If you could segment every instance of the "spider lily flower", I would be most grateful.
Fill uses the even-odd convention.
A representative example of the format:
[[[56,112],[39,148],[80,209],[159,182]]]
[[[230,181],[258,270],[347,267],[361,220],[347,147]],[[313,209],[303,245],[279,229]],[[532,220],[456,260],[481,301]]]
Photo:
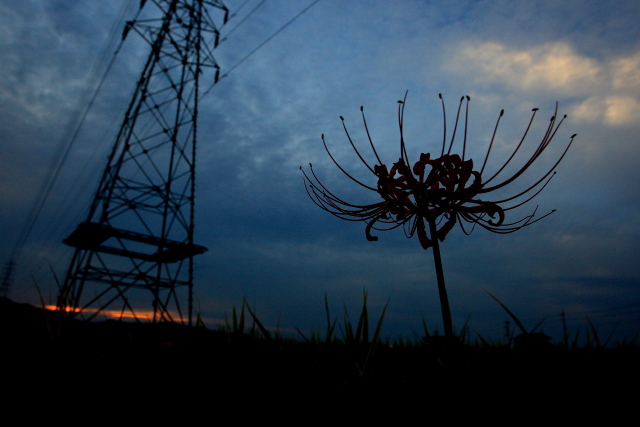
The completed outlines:
[[[316,175],[311,164],[308,175],[302,168],[307,193],[316,205],[339,218],[351,221],[364,221],[366,225],[365,233],[368,241],[377,241],[377,237],[371,234],[373,230],[388,230],[402,226],[408,238],[417,235],[423,249],[433,248],[433,252],[445,333],[448,339],[455,340],[438,241],[442,242],[458,222],[465,234],[470,234],[476,225],[496,233],[511,233],[537,222],[554,211],[535,219],[537,207],[528,215],[514,222],[506,222],[507,212],[522,206],[530,201],[546,187],[575,138],[574,134],[559,158],[541,177],[514,194],[497,200],[488,199],[489,194],[503,189],[518,180],[542,154],[552,141],[564,119],[557,120],[557,105],[543,138],[529,158],[513,173],[507,176],[503,173],[521,148],[530,130],[538,109],[534,110],[523,136],[513,152],[497,172],[485,180],[483,176],[504,110],[500,114],[480,170],[475,170],[473,160],[465,159],[467,139],[469,97],[462,97],[458,107],[452,136],[447,149],[446,114],[444,103],[441,96],[444,120],[444,136],[440,156],[432,159],[431,153],[422,153],[411,169],[404,141],[403,123],[406,94],[404,100],[399,101],[398,118],[400,133],[400,158],[389,168],[382,162],[372,141],[362,107],[361,111],[368,140],[377,162],[373,167],[365,160],[356,147],[341,116],[344,130],[351,145],[358,157],[377,179],[375,186],[366,184],[350,175],[335,159],[329,150],[322,134],[322,140],[326,151],[333,162],[346,176],[359,185],[377,194],[382,200],[372,204],[364,205],[353,204],[343,200],[326,188]],[[463,105],[465,106],[462,151],[461,155],[452,153]],[[472,224],[468,231],[464,223]]]
[[[346,202],[325,187],[316,175],[310,163],[310,175],[302,169],[308,195],[322,209],[342,219],[353,221],[364,221],[366,225],[365,233],[368,241],[378,241],[377,236],[372,235],[372,230],[388,230],[403,226],[407,237],[417,235],[422,248],[426,250],[434,245],[434,238],[442,242],[458,222],[465,234],[470,234],[476,225],[496,233],[504,234],[513,232],[537,222],[554,211],[536,218],[537,207],[529,214],[514,222],[506,222],[506,213],[525,204],[541,192],[554,175],[554,171],[568,150],[576,134],[572,137],[558,160],[535,181],[516,194],[496,200],[488,199],[489,194],[508,186],[521,177],[548,147],[566,116],[557,121],[557,105],[543,138],[531,156],[511,175],[504,177],[503,171],[511,163],[527,137],[537,112],[536,108],[520,141],[511,155],[495,174],[484,180],[482,175],[489,158],[504,109],[500,114],[480,170],[474,170],[473,159],[465,159],[466,152],[469,97],[462,97],[459,104],[452,136],[447,148],[446,113],[441,94],[445,130],[440,157],[432,158],[431,153],[422,153],[411,169],[403,134],[403,121],[406,96],[403,101],[399,101],[398,114],[400,133],[400,158],[389,168],[382,162],[371,138],[362,106],[362,116],[369,143],[378,163],[372,166],[364,159],[354,143],[341,115],[342,124],[350,144],[362,162],[377,179],[375,186],[366,184],[350,175],[335,159],[329,150],[322,134],[322,140],[326,151],[333,162],[346,176],[359,185],[377,194],[383,200],[367,205],[359,205]],[[461,155],[452,153],[463,105],[465,107],[464,122],[464,132]]]

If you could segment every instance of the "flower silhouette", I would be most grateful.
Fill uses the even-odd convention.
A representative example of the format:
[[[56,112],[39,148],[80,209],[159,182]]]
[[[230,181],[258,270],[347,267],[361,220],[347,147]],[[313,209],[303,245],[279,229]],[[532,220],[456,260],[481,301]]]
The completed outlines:
[[[386,230],[404,226],[408,238],[417,233],[421,245],[425,250],[432,246],[434,237],[442,241],[458,222],[465,234],[470,234],[475,224],[493,232],[504,234],[513,232],[538,221],[553,212],[534,219],[536,210],[517,221],[509,223],[505,222],[506,212],[519,207],[533,199],[547,184],[573,141],[574,135],[557,162],[536,181],[515,195],[497,200],[485,200],[486,195],[512,183],[525,172],[550,144],[564,118],[557,123],[557,109],[542,140],[530,158],[513,174],[499,183],[495,182],[523,145],[538,109],[534,109],[532,117],[522,138],[511,156],[493,176],[483,182],[482,175],[492,149],[500,119],[505,111],[501,112],[480,171],[474,170],[474,163],[472,159],[465,160],[468,108],[469,96],[461,98],[452,139],[446,153],[446,112],[445,117],[445,135],[440,157],[432,159],[430,153],[423,153],[411,169],[403,137],[403,121],[405,101],[399,101],[398,113],[400,130],[400,158],[390,169],[382,162],[371,139],[362,106],[361,111],[369,142],[378,163],[372,167],[364,159],[356,147],[341,117],[348,139],[359,158],[377,178],[377,187],[367,185],[352,176],[335,160],[322,136],[325,149],[336,166],[353,181],[381,196],[382,201],[367,205],[351,204],[341,199],[325,187],[315,174],[310,163],[310,176],[303,170],[307,191],[312,200],[321,208],[342,219],[366,222],[366,236],[369,241],[377,241],[378,237],[371,234],[371,230]],[[451,153],[460,116],[460,111],[466,99],[465,129],[462,156]],[[436,223],[436,232],[429,237],[426,230],[426,223]],[[464,222],[471,224],[471,229],[465,229]],[[508,202],[516,202],[508,207],[501,206]]]
[[[352,221],[363,221],[367,224],[365,232],[368,241],[378,241],[377,236],[372,235],[372,230],[388,230],[403,226],[407,237],[417,235],[423,250],[433,247],[446,335],[451,337],[453,333],[438,244],[458,223],[465,234],[470,234],[476,225],[496,233],[504,234],[514,232],[536,222],[555,211],[536,218],[537,207],[529,214],[514,222],[506,222],[506,213],[529,202],[544,189],[555,173],[555,169],[566,154],[576,135],[572,137],[557,161],[536,180],[510,196],[492,200],[488,199],[489,194],[505,188],[523,175],[548,147],[566,116],[557,121],[557,105],[544,136],[531,156],[514,172],[503,178],[503,173],[521,148],[530,130],[538,109],[534,110],[523,136],[511,155],[495,174],[485,180],[483,176],[504,110],[501,111],[480,170],[474,170],[473,159],[465,159],[467,141],[469,97],[462,97],[458,107],[452,136],[447,149],[446,114],[444,102],[440,94],[444,119],[444,135],[440,157],[432,158],[430,153],[422,153],[411,169],[404,141],[403,124],[406,93],[404,100],[398,101],[398,119],[400,131],[400,158],[389,169],[381,160],[371,138],[364,113],[361,106],[363,121],[369,143],[377,161],[373,168],[364,158],[356,147],[341,116],[342,124],[350,144],[361,161],[377,179],[375,187],[364,183],[351,175],[337,162],[329,150],[322,134],[322,140],[326,151],[333,162],[344,174],[360,186],[377,193],[383,200],[373,204],[361,205],[346,202],[325,187],[316,175],[311,164],[308,175],[302,167],[307,193],[317,206],[340,218]],[[461,155],[452,153],[463,105],[465,109],[463,137]]]

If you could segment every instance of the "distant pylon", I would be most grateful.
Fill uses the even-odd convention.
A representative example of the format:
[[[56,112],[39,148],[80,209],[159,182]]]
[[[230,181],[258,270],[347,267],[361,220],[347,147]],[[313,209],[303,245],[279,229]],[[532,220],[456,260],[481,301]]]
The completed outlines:
[[[213,11],[224,14],[222,26],[228,19],[228,10],[221,0],[156,0],[149,2],[158,9],[158,18],[127,21],[122,38],[135,31],[150,45],[151,49],[118,133],[87,218],[63,243],[76,248],[58,299],[58,307],[75,310],[88,320],[111,307],[123,316],[141,319],[143,310],[152,309],[151,321],[192,322],[193,280],[193,256],[205,252],[206,247],[194,244],[194,186],[198,107],[203,75],[210,85],[218,80],[220,70],[211,53],[218,44],[219,32],[212,18]],[[188,309],[185,314],[182,302],[186,296]],[[141,0],[140,9],[147,1]]]

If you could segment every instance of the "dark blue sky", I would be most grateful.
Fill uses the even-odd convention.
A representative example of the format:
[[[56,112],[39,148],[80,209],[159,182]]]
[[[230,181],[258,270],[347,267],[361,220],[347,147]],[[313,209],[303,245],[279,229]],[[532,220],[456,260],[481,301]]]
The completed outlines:
[[[617,321],[620,337],[640,333],[640,210],[638,137],[640,129],[640,13],[635,2],[461,1],[455,2],[322,0],[218,83],[201,105],[197,178],[196,241],[210,250],[196,259],[196,305],[208,321],[215,323],[246,297],[266,325],[322,330],[324,318],[323,297],[327,294],[334,315],[342,315],[343,303],[355,317],[367,288],[372,315],[377,315],[390,297],[384,333],[409,336],[421,330],[421,317],[442,331],[432,254],[398,230],[380,233],[378,242],[366,242],[364,224],[342,221],[318,209],[306,195],[299,166],[311,163],[325,184],[348,201],[374,203],[377,198],[345,179],[323,151],[321,133],[339,162],[368,184],[376,184],[348,144],[339,118],[342,114],[357,144],[367,144],[359,109],[363,104],[373,139],[385,163],[398,160],[397,101],[409,90],[405,114],[405,138],[410,157],[440,150],[443,117],[437,93],[443,94],[451,113],[462,95],[471,95],[468,149],[474,159],[484,153],[500,110],[505,108],[490,167],[499,167],[523,135],[533,107],[541,108],[524,149],[536,148],[558,101],[560,114],[569,115],[547,152],[522,180],[534,179],[556,158],[575,132],[579,135],[551,183],[533,203],[514,212],[517,220],[538,205],[541,212],[558,211],[538,224],[505,236],[478,230],[467,237],[456,227],[441,246],[455,325],[459,328],[470,314],[472,330],[499,340],[506,314],[483,290],[495,294],[531,328],[546,316],[545,331],[560,339],[559,313],[564,309],[571,329],[587,325],[586,316],[606,335]],[[72,121],[92,70],[113,31],[121,32],[123,1],[52,0],[47,2],[0,0],[0,214],[2,241],[0,260],[8,260],[68,123]],[[48,298],[56,292],[48,265],[62,276],[71,251],[60,243],[84,218],[97,180],[148,48],[133,36],[128,38],[21,255],[11,296],[16,300],[38,304],[32,274]],[[259,2],[252,0],[221,31],[229,35],[215,53],[223,74],[312,1],[269,0],[236,29],[230,32]],[[237,10],[242,0],[225,1],[231,11]]]

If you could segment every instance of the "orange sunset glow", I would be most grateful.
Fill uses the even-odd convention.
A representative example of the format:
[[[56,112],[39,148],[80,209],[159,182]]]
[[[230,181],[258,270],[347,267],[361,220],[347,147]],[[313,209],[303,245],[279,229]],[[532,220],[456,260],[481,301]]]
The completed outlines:
[[[123,320],[125,321],[132,320],[153,322],[153,310],[140,309],[133,313],[131,311],[105,310],[100,310],[100,312],[106,319],[104,320]],[[64,307],[63,310],[67,312],[88,313],[95,314],[99,310],[92,308],[80,308]],[[178,322],[185,323],[186,319],[178,315],[178,313],[170,312],[171,320]],[[45,309],[53,311],[59,311],[58,307],[54,305],[45,305]]]

